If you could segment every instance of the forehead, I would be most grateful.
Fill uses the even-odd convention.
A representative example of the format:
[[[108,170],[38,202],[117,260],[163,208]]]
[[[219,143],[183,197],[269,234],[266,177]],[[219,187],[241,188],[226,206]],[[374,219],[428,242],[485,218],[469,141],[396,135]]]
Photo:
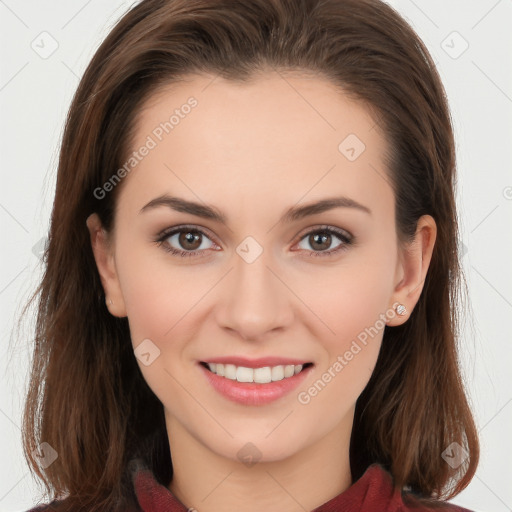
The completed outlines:
[[[182,197],[207,196],[241,202],[240,197],[257,196],[260,201],[274,197],[291,205],[307,194],[311,200],[331,192],[349,190],[356,200],[382,194],[382,189],[389,189],[384,166],[384,156],[387,146],[371,113],[362,103],[351,99],[332,83],[311,73],[269,72],[254,77],[245,83],[226,80],[214,75],[189,75],[185,80],[162,87],[148,99],[138,114],[132,150],[136,151],[146,145],[151,147],[126,179],[129,197],[149,200],[158,193],[180,190]]]

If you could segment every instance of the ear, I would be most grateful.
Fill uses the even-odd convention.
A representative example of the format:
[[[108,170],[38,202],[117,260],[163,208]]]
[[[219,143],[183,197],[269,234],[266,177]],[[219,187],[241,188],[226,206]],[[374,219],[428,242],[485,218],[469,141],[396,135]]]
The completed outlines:
[[[116,269],[114,256],[113,245],[102,225],[98,215],[94,212],[86,219],[86,224],[90,234],[91,243],[94,256],[106,298],[106,305],[110,312],[113,316],[122,317],[127,316],[123,297]]]
[[[435,221],[431,215],[424,215],[418,221],[415,236],[413,241],[400,248],[398,261],[395,275],[396,277],[396,283],[389,307],[396,313],[395,307],[399,304],[405,305],[406,311],[404,315],[395,314],[394,317],[388,320],[387,325],[393,326],[400,325],[406,322],[418,301],[422,291],[427,273],[431,260],[437,233],[437,227]]]

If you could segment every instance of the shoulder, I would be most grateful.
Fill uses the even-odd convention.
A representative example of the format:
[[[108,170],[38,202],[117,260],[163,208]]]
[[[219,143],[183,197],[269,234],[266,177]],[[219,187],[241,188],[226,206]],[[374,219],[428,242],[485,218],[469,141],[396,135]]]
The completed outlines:
[[[368,480],[373,481],[368,490],[374,497],[376,503],[385,502],[387,507],[384,510],[392,512],[463,512],[473,512],[470,510],[462,507],[445,501],[431,498],[422,497],[408,490],[401,490],[394,485],[392,475],[381,464],[373,464],[367,469]]]
[[[68,503],[65,499],[61,500],[55,500],[50,503],[37,505],[30,509],[25,512],[61,512],[65,509],[62,508]]]
[[[399,509],[400,512],[435,512],[433,511],[442,512],[474,512],[470,510],[454,504],[442,501],[437,501],[430,504],[426,502],[423,502],[415,504],[414,505],[404,501],[402,505]]]
[[[427,499],[419,500],[416,495],[409,493],[404,493],[402,496],[400,512],[421,512],[425,511],[452,512],[474,512],[466,508],[445,501],[433,500],[431,501]]]
[[[57,502],[53,502],[48,504],[43,504],[35,506],[35,507],[28,510],[25,512],[49,512],[58,511],[59,509],[57,506]]]
[[[82,506],[77,509],[77,506],[72,504],[68,499],[62,499],[60,500],[55,500],[50,503],[37,505],[30,509],[25,512],[75,512],[78,510],[82,511],[85,510]],[[121,505],[123,512],[141,512],[139,507],[133,503],[129,503],[125,505]]]
[[[44,505],[39,505],[26,511],[27,512],[51,512],[52,510],[52,504],[42,504]]]

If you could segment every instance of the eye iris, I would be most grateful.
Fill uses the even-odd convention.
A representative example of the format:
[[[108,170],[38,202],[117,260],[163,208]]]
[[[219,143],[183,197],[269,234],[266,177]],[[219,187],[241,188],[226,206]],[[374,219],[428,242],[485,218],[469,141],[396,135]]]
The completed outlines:
[[[329,234],[318,234],[318,233],[310,236],[310,242],[312,247],[318,249],[323,250],[327,249],[330,245],[331,241],[331,235]],[[325,242],[327,242],[326,246],[327,247],[323,246],[318,247],[318,245],[324,244],[325,246]]]
[[[199,233],[191,231],[185,231],[179,234],[179,242],[182,247],[192,250],[196,250],[201,244],[201,239],[200,241],[201,236]],[[190,244],[194,244],[191,248]]]

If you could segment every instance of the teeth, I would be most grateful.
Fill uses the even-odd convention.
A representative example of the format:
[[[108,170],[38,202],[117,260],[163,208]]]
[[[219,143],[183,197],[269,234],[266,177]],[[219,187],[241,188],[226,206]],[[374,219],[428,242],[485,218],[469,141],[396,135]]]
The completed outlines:
[[[236,379],[239,382],[254,382],[254,370],[249,368],[243,367],[235,367],[236,369],[235,373]],[[267,368],[263,368],[264,371]]]
[[[271,375],[272,381],[276,381],[281,380],[284,378],[284,366],[276,366],[271,369]]]
[[[303,365],[283,365],[271,367],[254,368],[249,368],[240,366],[236,366],[232,364],[207,363],[210,371],[226,378],[240,382],[251,383],[267,383],[281,380],[297,374],[303,369]]]
[[[231,364],[226,364],[224,368],[225,374],[224,376],[232,380],[236,380],[236,366]]]

